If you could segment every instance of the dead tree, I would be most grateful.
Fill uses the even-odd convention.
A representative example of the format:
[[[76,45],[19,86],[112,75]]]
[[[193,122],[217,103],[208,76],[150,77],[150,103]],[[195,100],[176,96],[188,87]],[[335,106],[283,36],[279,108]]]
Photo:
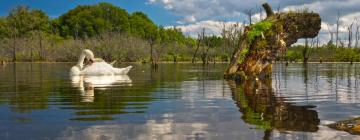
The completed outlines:
[[[359,20],[355,19],[356,21],[356,25],[355,38],[355,43],[354,47],[358,47],[358,43],[360,35],[359,32],[360,27],[358,23],[358,21]]]
[[[202,33],[198,33],[197,43],[197,47],[192,58],[192,62],[194,65],[196,57],[196,56],[199,49],[202,44],[205,34],[205,28],[203,28],[201,32]]]
[[[318,48],[320,45],[320,40],[318,35],[316,38],[316,47]]]
[[[328,28],[328,31],[330,35],[330,39],[328,43],[328,45],[333,45],[333,36],[334,32],[332,31],[331,30],[328,24],[326,24]]]
[[[348,26],[347,30],[348,28],[348,48],[351,48],[353,37],[353,30],[352,32],[353,28],[353,25],[355,21],[355,20]]]
[[[246,11],[245,9],[245,13],[248,17],[249,23],[250,26],[252,23],[252,17],[253,13],[252,9],[247,9]]]
[[[340,19],[340,11],[338,10],[337,16],[336,29],[336,47],[338,47],[339,39],[339,33]]]

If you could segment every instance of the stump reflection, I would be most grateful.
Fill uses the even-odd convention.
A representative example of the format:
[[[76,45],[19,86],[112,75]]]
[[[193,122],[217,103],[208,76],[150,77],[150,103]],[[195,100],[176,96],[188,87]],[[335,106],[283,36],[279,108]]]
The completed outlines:
[[[271,78],[266,80],[258,81],[242,81],[241,83],[237,83],[234,81],[228,81],[229,86],[230,86],[233,98],[239,108],[239,110],[243,115],[241,118],[247,123],[254,125],[258,128],[265,129],[265,137],[271,130],[275,129],[279,131],[296,131],[315,132],[319,129],[318,126],[320,122],[317,112],[311,109],[316,106],[298,106],[294,104],[286,102],[286,98],[277,96],[272,89]]]

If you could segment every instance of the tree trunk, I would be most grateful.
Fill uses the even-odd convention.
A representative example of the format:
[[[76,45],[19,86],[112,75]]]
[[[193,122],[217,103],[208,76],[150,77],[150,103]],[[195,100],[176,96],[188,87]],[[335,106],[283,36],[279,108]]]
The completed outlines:
[[[192,58],[192,63],[194,64],[195,63],[195,59],[199,48],[200,46],[200,40],[198,40],[197,43],[197,47]]]
[[[39,41],[40,51],[39,56],[40,54],[40,60],[43,61],[44,59],[44,53],[43,49],[42,38],[41,34],[39,34]]]
[[[153,67],[154,65],[156,67],[157,64],[155,62],[153,56],[153,44],[154,43],[150,42],[150,61]]]
[[[339,31],[340,17],[340,12],[339,10],[337,16],[336,29],[336,47],[338,47],[339,37]]]
[[[13,45],[12,43],[13,47],[13,62],[16,62],[17,58],[16,57],[16,35],[13,35]]]
[[[358,25],[356,26],[355,39],[355,46],[353,47],[358,47],[359,35],[359,28],[360,26]]]

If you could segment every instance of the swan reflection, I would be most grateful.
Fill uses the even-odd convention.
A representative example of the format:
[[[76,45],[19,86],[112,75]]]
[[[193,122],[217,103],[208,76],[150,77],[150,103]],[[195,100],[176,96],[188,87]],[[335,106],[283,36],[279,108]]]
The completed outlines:
[[[110,87],[117,86],[132,86],[132,81],[129,77],[128,75],[105,75],[101,76],[71,76],[71,79],[73,87],[77,87],[79,90],[82,97],[82,102],[93,102],[94,100],[94,89],[96,88],[100,90],[104,90]]]

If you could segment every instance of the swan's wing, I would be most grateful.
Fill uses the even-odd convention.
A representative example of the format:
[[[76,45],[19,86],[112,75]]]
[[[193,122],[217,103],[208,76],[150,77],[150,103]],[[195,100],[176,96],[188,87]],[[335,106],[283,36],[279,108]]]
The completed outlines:
[[[82,74],[85,75],[114,75],[112,74],[119,75],[125,75],[131,70],[132,66],[129,66],[125,68],[114,68],[112,65],[105,62],[96,62],[87,67],[82,70]]]
[[[124,75],[128,74],[128,73],[132,68],[132,66],[129,66],[125,68],[113,68],[114,73],[117,75]]]
[[[105,62],[97,62],[93,63],[82,70],[82,74],[85,75],[110,75],[114,74],[113,69],[112,71],[112,66],[108,64]]]

